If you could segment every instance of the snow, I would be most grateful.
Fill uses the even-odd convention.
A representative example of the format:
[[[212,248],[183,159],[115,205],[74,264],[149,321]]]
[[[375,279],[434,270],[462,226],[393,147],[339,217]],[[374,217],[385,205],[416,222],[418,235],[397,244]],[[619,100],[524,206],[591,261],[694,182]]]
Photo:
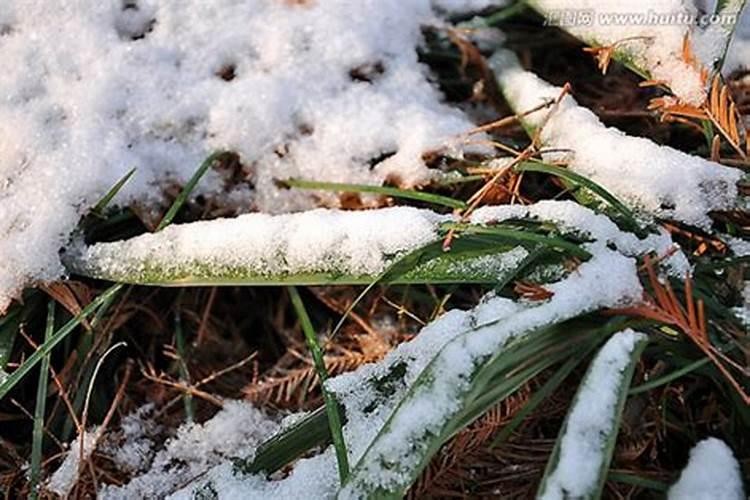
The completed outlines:
[[[540,138],[545,147],[563,151],[543,154],[545,161],[564,161],[571,170],[599,184],[628,205],[655,216],[674,219],[703,228],[710,228],[709,211],[730,209],[738,205],[737,182],[742,176],[741,170],[728,167],[657,144],[648,139],[628,136],[617,129],[605,127],[593,112],[578,105],[571,96],[566,95],[557,106],[530,114],[524,120],[533,127],[543,126]],[[503,93],[517,112],[522,112],[559,97],[562,89],[549,84],[530,72],[522,70],[515,56],[504,50],[495,54],[488,62],[498,77]]]
[[[413,339],[398,346],[381,361],[331,379],[326,384],[344,407],[347,417],[344,433],[351,464],[358,464],[352,479],[339,494],[342,498],[359,496],[376,485],[391,486],[402,484],[420,461],[426,436],[438,430],[458,409],[472,371],[490,356],[501,351],[510,340],[521,338],[540,326],[564,320],[592,310],[635,303],[643,296],[634,260],[623,252],[648,251],[666,246],[670,240],[666,234],[653,235],[641,243],[623,234],[607,219],[571,202],[547,202],[529,207],[489,207],[476,212],[474,223],[488,223],[513,217],[532,215],[542,220],[561,222],[593,240],[583,245],[594,256],[562,280],[545,286],[554,294],[548,301],[515,301],[489,294],[473,309],[468,311],[449,311],[427,326]],[[320,454],[297,463],[290,475],[283,477],[237,476],[229,463],[220,463],[176,494],[174,498],[190,498],[198,491],[216,492],[220,498],[332,498],[339,488],[334,451],[330,447]],[[433,381],[417,390],[409,389],[426,377]],[[145,491],[148,479],[135,478]],[[372,444],[375,437],[385,428],[383,438]],[[242,451],[252,454],[252,441]]]
[[[471,222],[475,224],[485,224],[504,221],[510,219],[527,217],[556,224],[564,231],[576,233],[580,236],[603,242],[628,256],[640,256],[653,252],[661,256],[672,254],[665,262],[671,272],[678,276],[684,276],[690,271],[690,264],[666,231],[660,228],[658,234],[650,234],[642,239],[631,233],[622,231],[608,218],[572,201],[557,201],[543,200],[531,205],[495,206],[481,207],[472,214]]]
[[[731,450],[724,442],[716,438],[708,438],[698,443],[691,451],[688,464],[682,472],[678,481],[670,489],[668,493],[668,500],[741,500],[746,498],[743,489],[740,467]]]
[[[446,343],[419,377],[420,383],[414,386],[395,410],[388,409],[387,420],[378,439],[370,443],[365,454],[360,458],[353,452],[353,463],[360,459],[350,481],[340,492],[340,498],[361,497],[378,488],[399,489],[408,486],[410,476],[414,474],[422,460],[431,436],[440,432],[443,427],[461,408],[461,401],[469,389],[472,373],[492,356],[501,351],[510,340],[520,338],[542,326],[562,321],[592,310],[632,303],[640,299],[642,290],[637,278],[634,261],[594,243],[591,248],[595,255],[566,279],[545,287],[554,294],[551,299],[540,304],[501,303],[503,307],[495,322],[478,326]],[[349,422],[345,428],[345,438],[361,440],[364,436],[376,434],[380,426],[373,426],[373,416],[362,411],[362,403],[373,397],[371,384],[360,387],[342,377],[331,382],[328,387],[339,397],[347,411]],[[358,370],[348,377],[361,376]],[[386,405],[378,411],[387,410]]]
[[[372,277],[383,271],[394,258],[438,239],[438,224],[446,218],[429,211],[406,207],[395,207],[369,211],[342,211],[321,209],[286,215],[247,214],[234,218],[171,226],[158,233],[149,233],[126,241],[100,244],[85,248],[75,260],[80,269],[88,274],[115,279],[137,278],[148,283],[157,274],[161,277],[202,279],[208,281],[212,278],[237,274],[272,277],[303,273],[330,273]]]
[[[558,461],[548,476],[540,496],[541,500],[552,500],[568,498],[582,498],[593,497],[598,486],[599,474],[603,465],[606,442],[613,430],[619,395],[623,383],[630,383],[624,380],[625,371],[631,360],[631,353],[640,341],[645,340],[646,336],[628,329],[612,336],[596,356],[580,387],[565,424],[565,429],[560,446]]]
[[[80,468],[89,458],[95,449],[100,435],[96,428],[90,431],[86,431],[73,442],[62,463],[50,477],[46,483],[45,488],[65,499],[74,486],[78,478]]]
[[[563,25],[567,31],[590,44],[598,46],[613,46],[625,53],[638,66],[649,72],[652,79],[664,81],[681,100],[692,105],[701,105],[706,97],[706,89],[700,77],[700,71],[682,60],[683,39],[692,30],[687,20],[696,13],[693,3],[680,0],[565,0],[535,0],[529,3],[535,8],[551,15],[551,20],[565,13],[586,13],[588,21],[583,18]],[[564,17],[559,22],[565,23]]]
[[[733,36],[729,46],[722,70],[725,75],[729,75],[735,71],[750,70],[750,10],[746,5],[741,14]]]
[[[244,456],[251,455],[257,446],[278,430],[279,425],[247,401],[225,401],[223,409],[212,418],[203,424],[186,424],[179,428],[176,436],[168,441],[163,449],[156,452],[147,472],[134,478],[128,483],[122,486],[105,486],[98,492],[102,499],[162,498],[178,488],[202,475],[215,465],[236,456]],[[136,437],[136,441],[142,444],[141,440]],[[139,452],[145,451],[139,447]]]
[[[279,0],[157,2],[153,0],[125,0],[121,2],[4,0],[0,9],[0,47],[6,67],[24,69],[0,74],[0,262],[0,312],[30,282],[56,279],[64,273],[57,254],[83,213],[128,171],[137,166],[137,174],[115,201],[158,201],[165,181],[184,182],[210,152],[225,148],[239,152],[249,183],[226,194],[223,177],[214,171],[199,187],[203,193],[221,194],[221,202],[242,213],[254,209],[279,212],[312,207],[314,197],[277,189],[272,179],[292,176],[328,181],[378,183],[393,175],[409,186],[431,176],[420,157],[424,151],[445,148],[459,152],[454,136],[474,126],[464,113],[448,105],[428,79],[428,70],[416,61],[421,25],[442,22],[437,12],[486,7],[487,0],[387,0],[290,2]],[[371,169],[369,161],[388,153],[395,153]],[[328,194],[327,203],[336,203],[335,195]]]
[[[119,432],[106,434],[99,445],[100,453],[108,456],[114,465],[122,471],[131,474],[143,471],[149,466],[153,457],[155,444],[154,440],[161,429],[149,418],[154,409],[154,404],[146,404],[121,419]]]
[[[171,226],[160,232],[145,234],[129,240],[82,247],[68,259],[69,267],[87,275],[106,279],[152,283],[162,280],[202,283],[232,279],[279,279],[291,274],[312,273],[374,277],[381,273],[400,256],[439,239],[439,225],[454,218],[410,207],[395,207],[383,209],[360,211],[317,210],[285,215],[247,214],[231,219],[221,219]],[[472,217],[472,223],[478,224],[528,216],[556,223],[562,228],[615,245],[625,255],[634,256],[652,252],[665,256],[673,251],[674,244],[665,230],[642,239],[621,231],[609,219],[573,202],[543,201],[530,206],[503,206],[479,208]],[[521,263],[529,252],[520,246],[506,252],[483,256],[452,264],[451,272],[500,276]],[[683,276],[690,268],[682,253],[677,252],[666,261],[674,273]]]

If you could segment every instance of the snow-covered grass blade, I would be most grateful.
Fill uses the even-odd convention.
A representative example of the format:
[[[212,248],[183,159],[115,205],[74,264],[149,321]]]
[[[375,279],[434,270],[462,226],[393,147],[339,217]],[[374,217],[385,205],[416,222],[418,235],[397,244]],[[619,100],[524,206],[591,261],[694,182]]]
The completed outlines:
[[[558,437],[539,489],[538,497],[542,499],[552,499],[564,497],[586,499],[600,499],[608,471],[620,425],[620,419],[635,368],[648,341],[648,336],[630,330],[626,330],[612,336],[595,357],[581,384]]]

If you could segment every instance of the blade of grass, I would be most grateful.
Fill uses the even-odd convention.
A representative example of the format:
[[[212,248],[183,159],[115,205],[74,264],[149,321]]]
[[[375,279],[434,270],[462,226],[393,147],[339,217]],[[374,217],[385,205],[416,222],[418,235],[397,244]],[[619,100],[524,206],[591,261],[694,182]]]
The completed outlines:
[[[442,226],[443,229],[453,229],[456,233],[481,235],[491,235],[498,236],[519,242],[525,242],[537,244],[567,252],[572,256],[587,260],[591,257],[590,253],[576,244],[559,237],[551,237],[527,231],[504,228],[499,226],[484,226],[456,223],[447,223]]]
[[[19,306],[10,310],[4,317],[0,318],[0,375],[4,371],[10,359],[13,347],[20,323],[21,310]]]
[[[578,485],[577,498],[594,499],[600,498],[606,481],[620,425],[622,413],[635,368],[648,341],[648,337],[644,336],[633,340],[634,344],[629,354],[629,358],[613,387],[607,387],[606,390],[613,390],[616,396],[615,404],[611,408],[607,407],[610,411],[608,417],[610,425],[608,429],[598,428],[599,437],[604,442],[598,454],[599,461],[595,480],[593,484]],[[553,477],[557,475],[563,450],[563,442],[567,435],[571,417],[578,408],[579,404],[591,405],[591,401],[581,399],[588,389],[589,385],[601,383],[593,378],[597,373],[595,369],[602,354],[610,343],[618,341],[618,336],[626,333],[619,333],[608,340],[608,341],[591,364],[587,373],[570,408],[560,431],[540,484],[537,497],[544,498],[553,498],[557,491],[548,491]],[[565,480],[580,482],[580,471],[575,471],[566,467],[561,473]],[[575,474],[575,477],[564,476],[567,473]],[[615,369],[610,362],[609,369]]]
[[[638,231],[640,227],[634,213],[614,196],[601,186],[587,178],[564,168],[537,161],[527,161],[519,164],[514,167],[515,172],[533,172],[544,173],[555,176],[587,189],[594,193],[605,201],[621,214],[626,220],[631,230]]]
[[[49,372],[50,355],[48,354],[42,358],[40,366],[40,373],[37,388],[32,437],[32,445],[30,465],[30,474],[29,478],[30,498],[33,500],[37,499],[39,495],[39,488],[41,477],[41,469],[44,435],[44,431]],[[55,317],[55,301],[51,299],[48,303],[45,333],[45,343],[52,337],[54,331]]]
[[[650,381],[630,389],[628,393],[629,395],[633,395],[649,391],[661,386],[665,385],[675,380],[700,368],[711,363],[711,358],[705,357],[656,379]]]
[[[224,151],[218,151],[208,156],[185,185],[171,206],[158,225],[155,230],[157,232],[162,230],[171,224],[174,218],[185,203],[192,192],[200,180],[214,163],[221,157],[228,153]]]
[[[529,414],[532,412],[555,391],[568,376],[590,353],[590,350],[579,350],[560,367],[555,372],[534,394],[531,398],[524,406],[502,430],[498,433],[490,444],[490,448],[494,448],[508,439]]]
[[[136,168],[133,168],[123,176],[105,195],[92,209],[92,214],[102,217],[105,210],[111,201],[132,177],[136,173]]]
[[[328,445],[331,441],[331,428],[326,411],[326,406],[322,406],[301,419],[263,443],[251,459],[235,459],[234,466],[236,471],[246,474],[254,474],[263,473],[270,475],[297,459],[312,449]],[[345,421],[344,411],[340,411],[341,420]]]
[[[460,200],[440,195],[418,191],[383,186],[311,181],[296,179],[289,179],[278,182],[283,186],[292,188],[322,190],[344,192],[362,192],[413,200],[458,209],[466,208],[466,203]]]
[[[482,19],[483,23],[488,26],[493,26],[525,11],[527,7],[527,0],[519,0],[507,7]]]
[[[76,316],[58,330],[47,340],[17,368],[0,383],[0,399],[6,396],[11,389],[26,376],[31,369],[32,369],[63,340],[73,331],[77,328],[82,321],[93,313],[114,294],[118,293],[124,285],[119,283],[111,286],[96,298],[89,304]]]
[[[190,385],[190,376],[186,361],[186,349],[182,321],[182,317],[179,309],[184,290],[183,288],[178,295],[177,306],[174,314],[175,336],[176,347],[178,358],[178,365],[181,379],[186,384]],[[195,414],[192,394],[187,390],[183,395],[183,399],[186,417],[186,421],[191,424],[195,419]]]
[[[611,481],[637,486],[659,492],[667,492],[669,486],[662,482],[632,474],[612,471],[608,474],[607,479]]]
[[[322,350],[318,342],[315,332],[300,295],[294,287],[289,287],[288,289],[292,303],[299,320],[313,359],[314,366],[319,378],[333,443],[335,449],[340,479],[342,483],[346,480],[349,474],[348,458],[342,430],[343,426],[338,403],[334,396],[326,389],[325,383],[328,378],[328,373],[325,364]]]
[[[485,325],[467,331],[446,344],[422,371],[403,397],[398,402],[387,420],[353,469],[349,482],[339,491],[339,498],[346,498],[350,495],[380,498],[401,498],[445,442],[500,401],[509,396],[543,370],[570,357],[574,353],[586,348],[590,342],[598,343],[602,338],[601,332],[613,328],[615,323],[594,327],[581,328],[575,320],[535,328],[512,337],[492,354],[483,355],[470,363],[461,358],[471,369],[465,374],[466,386],[457,388],[456,404],[460,410],[456,411],[437,429],[432,429],[403,436],[395,425],[404,412],[409,412],[436,385],[441,377],[439,367],[444,361],[444,357],[468,341],[467,336],[476,336]],[[407,461],[397,460],[395,454],[391,455],[392,443],[408,438],[410,445],[410,455]],[[372,471],[381,467],[389,479],[386,486],[370,479]]]

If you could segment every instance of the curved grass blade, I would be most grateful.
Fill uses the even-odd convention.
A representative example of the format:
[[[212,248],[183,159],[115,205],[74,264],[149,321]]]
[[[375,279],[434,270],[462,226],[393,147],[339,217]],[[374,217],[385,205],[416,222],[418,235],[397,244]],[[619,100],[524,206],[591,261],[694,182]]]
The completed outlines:
[[[119,283],[111,286],[84,308],[81,312],[58,330],[33,353],[23,361],[23,363],[4,379],[0,383],[0,399],[6,396],[11,389],[32,369],[63,340],[78,327],[81,322],[92,314],[113,295],[118,293],[124,285]]]
[[[543,370],[568,358],[576,352],[590,348],[590,343],[600,343],[602,329],[611,329],[610,324],[603,328],[582,328],[574,321],[538,328],[507,339],[507,343],[489,356],[481,356],[466,366],[468,370],[463,376],[467,386],[460,385],[451,391],[457,392],[455,404],[461,409],[455,412],[437,429],[420,426],[414,434],[402,435],[402,415],[409,414],[410,408],[418,408],[423,396],[434,393],[436,381],[441,380],[440,367],[454,349],[476,339],[481,327],[460,335],[446,345],[432,360],[398,403],[383,427],[371,443],[353,470],[349,481],[339,493],[339,498],[358,496],[381,498],[400,498],[421,473],[434,455],[446,441],[497,403],[510,395]],[[390,450],[392,443],[410,442],[408,460],[399,460]],[[389,479],[387,484],[378,483],[372,476],[382,474]],[[566,336],[562,343],[561,336]]]
[[[398,198],[414,200],[455,209],[462,209],[466,208],[467,204],[460,200],[445,196],[413,190],[402,189],[393,187],[359,184],[354,184],[312,181],[297,179],[287,179],[289,180],[278,181],[282,186],[292,188],[322,190],[344,192],[356,192],[371,193]]]
[[[595,357],[578,391],[561,430],[546,468],[537,496],[542,499],[561,497],[583,499],[600,499],[608,473],[623,410],[634,371],[649,337],[631,330],[626,330],[613,335]]]
[[[322,350],[319,344],[312,324],[299,294],[294,286],[288,288],[292,303],[301,325],[304,335],[312,356],[315,369],[318,376],[325,404],[326,412],[336,455],[340,481],[344,483],[349,473],[349,468],[347,452],[342,430],[342,422],[340,416],[338,403],[334,396],[326,389],[325,383],[328,378],[328,372],[325,364]]]
[[[485,226],[456,223],[447,223],[442,226],[446,229],[452,229],[458,233],[466,234],[499,236],[512,241],[530,243],[540,245],[554,249],[563,251],[573,256],[586,260],[590,258],[591,254],[580,246],[565,239],[559,237],[547,236],[523,230],[511,229],[505,228],[501,226]]]
[[[527,161],[519,164],[514,167],[515,172],[534,172],[550,174],[565,180],[577,186],[585,188],[594,193],[606,202],[621,214],[625,219],[630,230],[639,231],[640,226],[634,213],[614,196],[601,186],[587,178],[564,168],[537,161]]]

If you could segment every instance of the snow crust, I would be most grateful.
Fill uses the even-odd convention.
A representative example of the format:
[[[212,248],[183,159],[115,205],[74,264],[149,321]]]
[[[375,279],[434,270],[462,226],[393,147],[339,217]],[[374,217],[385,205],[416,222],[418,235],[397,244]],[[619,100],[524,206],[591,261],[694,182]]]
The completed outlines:
[[[165,181],[184,182],[211,151],[227,149],[239,152],[249,184],[227,194],[223,177],[214,171],[201,185],[202,192],[222,193],[222,201],[241,212],[253,209],[278,212],[311,207],[311,197],[277,190],[272,179],[292,176],[329,181],[379,183],[392,174],[408,185],[430,177],[420,157],[424,151],[448,146],[457,151],[453,136],[473,126],[465,114],[447,105],[428,79],[428,70],[416,61],[421,25],[443,22],[436,12],[486,7],[487,0],[335,0],[299,2],[276,0],[157,1],[153,0],[79,1],[4,0],[0,6],[0,51],[8,71],[0,73],[0,293],[0,311],[31,281],[56,279],[64,272],[57,255],[82,214],[134,166],[138,172],[115,202],[158,200]],[[370,160],[393,153],[390,157],[370,169]]]
[[[731,450],[724,442],[716,438],[708,438],[698,443],[691,451],[688,464],[682,472],[678,481],[670,489],[668,493],[668,500],[741,500],[746,498],[743,489],[740,467]]]
[[[543,126],[541,137],[545,147],[567,151],[544,154],[545,161],[565,161],[571,170],[596,182],[627,204],[651,215],[675,219],[704,228],[710,227],[711,221],[707,214],[713,210],[731,209],[738,204],[737,182],[742,174],[741,170],[728,167],[657,144],[648,139],[629,136],[616,129],[605,127],[593,112],[578,105],[571,96],[566,95],[557,106],[530,114],[524,119],[533,127]],[[559,98],[562,89],[545,82],[534,74],[521,69],[514,55],[502,50],[490,58],[490,64],[498,77],[500,85],[507,99],[519,113]]]
[[[580,387],[565,425],[565,431],[561,443],[558,462],[548,477],[540,496],[541,500],[553,500],[569,498],[585,498],[593,495],[597,487],[599,473],[603,464],[606,440],[613,430],[618,398],[624,382],[624,372],[630,361],[632,352],[638,342],[644,340],[646,336],[628,329],[612,336],[596,356]]]

